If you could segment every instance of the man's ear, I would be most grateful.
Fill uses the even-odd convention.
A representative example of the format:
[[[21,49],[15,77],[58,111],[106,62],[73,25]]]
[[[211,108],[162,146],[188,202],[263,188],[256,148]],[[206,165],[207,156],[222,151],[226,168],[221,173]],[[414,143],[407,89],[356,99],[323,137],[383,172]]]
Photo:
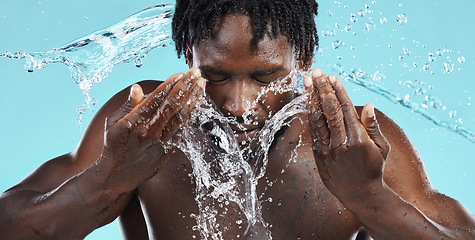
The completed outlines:
[[[311,67],[313,62],[313,57],[309,58],[306,65],[303,59],[299,61],[299,69],[304,70],[302,71],[306,71],[310,70]]]
[[[306,62],[307,62],[307,65],[304,61],[305,58],[306,60],[306,55],[304,51],[301,57],[302,60],[299,63],[299,68],[304,71],[308,71],[312,67],[313,61],[313,56],[309,58]],[[309,43],[309,49],[315,50],[315,43]]]
[[[186,63],[188,64],[189,68],[192,68],[193,66],[193,57],[192,46],[191,48],[188,44],[186,50]]]

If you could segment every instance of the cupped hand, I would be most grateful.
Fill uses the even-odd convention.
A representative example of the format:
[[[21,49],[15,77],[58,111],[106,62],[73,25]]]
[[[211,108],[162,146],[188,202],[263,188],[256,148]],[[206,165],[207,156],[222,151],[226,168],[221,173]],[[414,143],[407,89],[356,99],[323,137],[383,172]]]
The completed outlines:
[[[189,115],[194,106],[200,99],[204,92],[205,82],[198,69],[192,68],[185,74],[178,73],[168,79],[147,96],[144,96],[141,86],[134,84],[131,89],[128,101],[117,111],[107,118],[102,156],[98,164],[102,164],[105,170],[105,180],[104,184],[106,188],[118,188],[129,191],[137,187],[140,183],[154,175],[168,159],[168,151],[165,146]]]
[[[314,142],[313,146],[316,163],[322,180],[329,190],[344,204],[364,200],[371,193],[371,189],[377,184],[382,185],[382,174],[385,160],[389,154],[390,146],[388,142],[381,132],[375,116],[373,104],[365,104],[360,117],[356,111],[340,80],[334,75],[327,76],[319,69],[314,69],[311,76],[304,77],[304,85],[310,96],[307,106],[310,112],[309,117]]]

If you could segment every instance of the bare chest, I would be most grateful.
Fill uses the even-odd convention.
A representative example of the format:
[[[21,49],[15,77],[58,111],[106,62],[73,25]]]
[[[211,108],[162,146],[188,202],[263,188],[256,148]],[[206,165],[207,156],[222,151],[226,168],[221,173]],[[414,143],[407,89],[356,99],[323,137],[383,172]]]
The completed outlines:
[[[269,162],[265,175],[259,179],[256,189],[257,201],[254,208],[258,217],[257,231],[262,228],[275,239],[351,239],[360,226],[356,217],[342,206],[338,200],[329,192],[321,181],[309,147],[304,146],[297,150],[301,153],[297,156],[290,151],[276,151],[269,155]],[[248,228],[249,224],[249,213],[243,210],[248,203],[224,198],[210,198],[203,200],[197,196],[195,179],[192,174],[191,165],[184,155],[176,153],[166,166],[155,176],[140,186],[139,191],[139,196],[150,233],[157,239],[202,239],[203,221],[207,221],[206,225],[215,225],[208,227],[216,232],[216,238],[227,239],[253,239]]]

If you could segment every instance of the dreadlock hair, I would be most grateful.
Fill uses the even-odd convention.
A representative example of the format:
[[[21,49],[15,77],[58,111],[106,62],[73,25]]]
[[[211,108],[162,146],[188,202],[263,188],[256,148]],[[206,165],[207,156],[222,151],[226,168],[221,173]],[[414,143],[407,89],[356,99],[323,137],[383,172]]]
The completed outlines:
[[[204,40],[209,37],[219,18],[224,15],[236,13],[249,15],[253,21],[254,27],[254,35],[252,42],[256,50],[260,41],[264,38],[268,28],[268,23],[270,23],[272,37],[276,38],[280,34],[284,35],[293,46],[295,50],[297,61],[303,61],[305,67],[309,67],[309,62],[312,58],[314,54],[314,49],[318,47],[318,37],[316,28],[314,18],[318,13],[318,3],[314,0],[177,0],[174,14],[172,22],[172,36],[175,43],[178,56],[180,58],[182,54],[186,54],[186,50],[187,46],[191,46],[197,40]]]

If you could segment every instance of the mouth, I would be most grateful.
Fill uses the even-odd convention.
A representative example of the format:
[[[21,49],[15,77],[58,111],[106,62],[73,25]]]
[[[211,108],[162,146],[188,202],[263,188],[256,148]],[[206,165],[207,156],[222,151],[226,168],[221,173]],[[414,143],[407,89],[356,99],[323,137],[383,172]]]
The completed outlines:
[[[235,139],[239,142],[237,143],[247,142],[251,140],[256,134],[258,131],[259,133],[260,128],[254,128],[256,129],[244,130],[237,130],[233,129]]]

